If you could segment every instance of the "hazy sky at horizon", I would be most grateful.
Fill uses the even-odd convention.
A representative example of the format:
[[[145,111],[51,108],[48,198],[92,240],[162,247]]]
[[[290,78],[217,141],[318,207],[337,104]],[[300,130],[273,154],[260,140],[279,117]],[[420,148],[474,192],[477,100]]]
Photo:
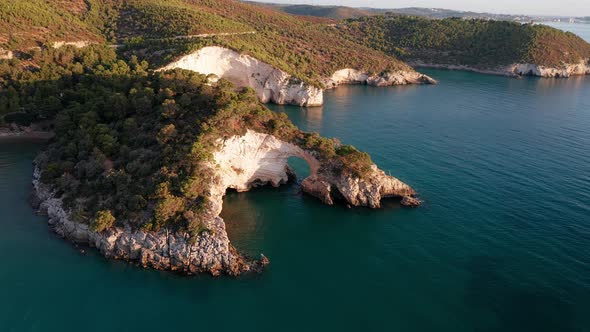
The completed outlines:
[[[469,11],[511,14],[545,15],[564,16],[590,16],[590,0],[399,0],[395,1],[381,0],[257,0],[255,1],[291,4],[335,5],[355,7],[390,8],[417,7],[442,8]]]

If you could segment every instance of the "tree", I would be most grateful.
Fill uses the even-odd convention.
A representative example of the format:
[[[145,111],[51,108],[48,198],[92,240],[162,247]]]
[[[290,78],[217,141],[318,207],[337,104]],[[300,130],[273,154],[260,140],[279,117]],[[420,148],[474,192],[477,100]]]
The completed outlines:
[[[116,220],[114,216],[112,214],[110,210],[101,210],[97,212],[95,217],[90,226],[91,226],[92,230],[99,232],[101,232],[114,226]]]

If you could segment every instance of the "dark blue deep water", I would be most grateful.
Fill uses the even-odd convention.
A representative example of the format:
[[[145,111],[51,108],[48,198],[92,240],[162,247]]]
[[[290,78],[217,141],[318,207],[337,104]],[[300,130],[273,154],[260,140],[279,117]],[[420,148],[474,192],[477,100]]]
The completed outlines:
[[[419,209],[403,209],[395,202],[387,202],[384,209],[376,210],[323,206],[319,201],[301,194],[297,184],[257,190],[246,194],[229,193],[223,211],[231,241],[241,250],[251,254],[265,253],[272,261],[266,273],[236,279],[202,276],[187,278],[164,272],[145,270],[120,262],[106,260],[91,250],[86,256],[48,231],[44,217],[35,216],[27,202],[33,157],[41,147],[40,143],[0,140],[0,332],[13,331],[395,331],[590,331],[590,78],[556,79],[513,79],[462,72],[422,70],[440,81],[440,85],[387,88],[343,87],[326,93],[326,105],[321,108],[272,107],[285,113],[303,129],[335,137],[368,152],[380,167],[412,185],[426,203]],[[295,164],[302,176],[307,170],[296,159]]]

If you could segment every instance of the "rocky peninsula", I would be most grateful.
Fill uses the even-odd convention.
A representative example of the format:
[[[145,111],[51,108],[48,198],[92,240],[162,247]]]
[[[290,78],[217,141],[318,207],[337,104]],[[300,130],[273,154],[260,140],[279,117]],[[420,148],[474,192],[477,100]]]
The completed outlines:
[[[475,19],[471,20],[443,19],[435,19],[387,14],[347,20],[335,28],[357,40],[361,40],[368,46],[400,58],[417,67],[443,68],[453,70],[465,70],[482,73],[516,77],[525,76],[532,76],[550,78],[565,78],[573,76],[590,74],[590,44],[577,35],[540,24],[524,24],[513,22]]]
[[[351,205],[378,208],[384,197],[402,197],[402,204],[413,206],[419,204],[413,189],[396,178],[387,175],[371,163],[368,175],[363,178],[333,169],[336,164],[327,160],[321,161],[316,151],[307,150],[271,135],[248,130],[244,135],[218,140],[212,161],[208,164],[214,179],[208,190],[209,199],[203,219],[206,230],[195,236],[186,232],[163,229],[159,231],[148,231],[125,226],[114,226],[101,231],[94,229],[88,224],[75,220],[72,210],[65,207],[62,199],[52,186],[41,182],[41,170],[38,165],[43,163],[46,156],[42,155],[37,159],[33,178],[34,201],[40,213],[47,215],[50,228],[59,235],[73,242],[95,247],[104,257],[135,262],[144,267],[190,274],[206,272],[216,276],[221,274],[238,275],[248,272],[260,272],[270,261],[263,255],[258,259],[248,258],[238,252],[230,243],[223,220],[220,216],[224,193],[230,188],[242,192],[261,185],[278,186],[287,182],[293,173],[287,163],[289,157],[300,157],[310,165],[311,175],[302,182],[303,191],[320,199],[328,205],[338,200]]]

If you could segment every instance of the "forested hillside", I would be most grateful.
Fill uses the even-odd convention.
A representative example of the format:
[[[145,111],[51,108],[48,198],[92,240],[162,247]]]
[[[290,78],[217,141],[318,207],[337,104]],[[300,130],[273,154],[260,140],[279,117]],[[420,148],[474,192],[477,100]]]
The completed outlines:
[[[56,1],[34,0],[2,0],[0,4],[0,48],[15,50],[25,50],[32,47],[38,47],[50,42],[61,40],[71,41],[86,40],[94,42],[101,42],[105,40],[101,30],[101,24],[98,20],[98,4],[101,0],[68,0]]]
[[[119,59],[112,48],[96,45],[79,49],[69,46],[58,49],[48,49],[36,52],[33,59],[39,66],[34,72],[15,64],[17,60],[0,62],[0,116],[9,113],[3,121],[24,126],[35,123],[56,134],[38,164],[42,171],[42,181],[55,189],[78,222],[90,224],[98,232],[115,225],[152,230],[163,228],[186,231],[194,235],[206,230],[202,222],[209,210],[208,204],[209,190],[214,179],[209,161],[219,139],[243,134],[249,129],[268,134],[315,152],[318,159],[340,172],[362,177],[369,171],[372,163],[368,155],[331,139],[322,138],[318,134],[301,132],[288,119],[286,115],[273,112],[261,105],[252,89],[239,90],[228,81],[223,80],[211,85],[206,76],[189,71],[177,70],[160,73],[148,72],[149,64],[134,57],[127,60]]]
[[[366,45],[407,60],[419,60],[430,63],[455,64],[462,64],[487,67],[517,63],[531,63],[548,66],[558,66],[564,63],[577,63],[584,59],[590,58],[590,45],[574,34],[546,26],[525,24],[501,21],[450,19],[434,20],[415,17],[392,15],[353,18],[338,26],[340,30],[348,34],[350,39],[361,41]]]
[[[410,69],[403,62],[347,38],[338,31],[324,22],[313,22],[266,8],[230,0],[90,0],[86,1],[78,0],[51,1],[35,0],[26,3],[18,0],[9,0],[0,5],[1,16],[0,25],[0,48],[19,51],[15,55],[25,59],[33,46],[46,47],[57,41],[82,41],[117,44],[119,51],[127,57],[135,55],[142,59],[147,59],[156,67],[171,61],[177,56],[207,45],[224,46],[255,57],[314,85],[320,85],[321,78],[329,76],[336,70],[349,67],[376,73],[387,70]],[[214,36],[207,38],[177,38],[201,34],[231,34]],[[253,32],[249,34],[238,34],[244,32]]]
[[[283,4],[265,3],[251,2],[254,4],[267,7],[290,14],[294,15],[319,17],[337,20],[362,17],[363,16],[374,15],[380,12],[386,12],[383,10],[379,10],[355,8],[343,6],[326,6],[304,5],[293,5]]]

